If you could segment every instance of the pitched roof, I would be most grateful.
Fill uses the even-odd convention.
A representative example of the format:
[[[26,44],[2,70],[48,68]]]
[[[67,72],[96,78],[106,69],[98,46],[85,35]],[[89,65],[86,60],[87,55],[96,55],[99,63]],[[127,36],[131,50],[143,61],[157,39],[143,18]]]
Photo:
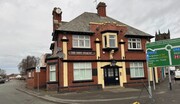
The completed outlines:
[[[127,35],[143,36],[154,37],[149,34],[135,28],[125,24],[119,21],[107,16],[108,17],[102,17],[97,14],[98,13],[93,13],[85,12],[84,13],[80,15],[74,19],[67,23],[63,25],[61,25],[61,27],[56,30],[62,31],[66,31],[79,32],[91,32],[91,33],[94,31],[90,31],[90,27],[89,27],[90,22],[101,23],[109,22],[111,23],[115,22],[119,25],[123,25],[127,26],[128,30],[126,34]]]

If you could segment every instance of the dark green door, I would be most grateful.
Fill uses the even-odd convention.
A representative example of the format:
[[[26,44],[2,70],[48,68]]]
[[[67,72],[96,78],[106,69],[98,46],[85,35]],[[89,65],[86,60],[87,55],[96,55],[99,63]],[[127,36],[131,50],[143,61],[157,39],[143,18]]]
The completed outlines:
[[[105,86],[112,85],[119,85],[119,69],[117,68],[113,68],[109,67],[111,68],[104,68],[104,78]]]

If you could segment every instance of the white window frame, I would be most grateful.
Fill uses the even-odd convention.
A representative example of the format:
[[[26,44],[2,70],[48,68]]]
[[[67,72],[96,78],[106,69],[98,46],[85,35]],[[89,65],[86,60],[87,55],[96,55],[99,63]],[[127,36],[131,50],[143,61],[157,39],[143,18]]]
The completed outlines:
[[[107,33],[102,34],[103,44],[103,48],[118,48],[117,41],[117,33],[111,33],[107,32]],[[114,44],[113,42],[114,46],[111,46],[111,40],[114,40]],[[110,37],[113,36],[113,38]]]
[[[56,81],[56,65],[50,65],[49,68],[49,81]]]
[[[142,49],[141,39],[139,38],[128,38],[128,49],[138,50]],[[135,43],[135,48],[134,46]]]
[[[114,48],[117,47],[116,42],[116,37],[117,36],[113,35],[109,35],[109,46],[110,48]],[[114,46],[111,46],[111,40],[113,40],[113,42]],[[112,38],[111,36],[112,36],[114,37]]]
[[[144,77],[144,69],[143,62],[130,62],[130,77],[133,78],[139,78]]]
[[[28,71],[28,77],[31,78],[32,76],[31,70],[29,73]]]
[[[72,42],[73,48],[90,48],[91,47],[90,40],[90,36],[86,35],[73,35],[72,38]],[[82,44],[81,45],[81,43],[82,43]]]
[[[92,80],[92,64],[89,62],[83,62],[79,63],[73,63],[73,67],[74,71],[73,70],[74,74],[74,81],[79,81],[88,80]]]

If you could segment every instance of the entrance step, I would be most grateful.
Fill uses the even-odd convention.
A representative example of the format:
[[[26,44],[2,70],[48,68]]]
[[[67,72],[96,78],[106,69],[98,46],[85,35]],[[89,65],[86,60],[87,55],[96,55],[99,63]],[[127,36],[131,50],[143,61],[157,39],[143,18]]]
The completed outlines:
[[[141,89],[131,88],[126,88],[119,86],[105,86],[104,90],[103,88],[104,91],[117,92],[128,92],[141,91]]]

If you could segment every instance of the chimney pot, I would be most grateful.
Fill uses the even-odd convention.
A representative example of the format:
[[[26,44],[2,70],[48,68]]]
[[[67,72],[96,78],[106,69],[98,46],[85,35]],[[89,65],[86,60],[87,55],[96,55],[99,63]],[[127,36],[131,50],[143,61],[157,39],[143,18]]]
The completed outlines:
[[[106,17],[106,4],[104,2],[100,2],[97,6],[97,9],[96,7],[98,15],[104,17]]]

